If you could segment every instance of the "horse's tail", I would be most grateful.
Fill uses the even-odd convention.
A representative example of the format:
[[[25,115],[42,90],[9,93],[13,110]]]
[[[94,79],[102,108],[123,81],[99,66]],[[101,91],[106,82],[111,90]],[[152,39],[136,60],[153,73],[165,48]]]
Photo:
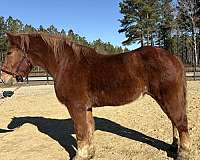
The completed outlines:
[[[184,104],[182,104],[186,109],[187,105],[187,89],[186,74],[185,67],[182,61],[178,58],[177,58],[181,66],[181,76],[180,74],[181,77],[180,78],[181,82],[179,82],[183,84],[181,86],[182,88],[183,96],[182,99],[183,97],[182,102]]]

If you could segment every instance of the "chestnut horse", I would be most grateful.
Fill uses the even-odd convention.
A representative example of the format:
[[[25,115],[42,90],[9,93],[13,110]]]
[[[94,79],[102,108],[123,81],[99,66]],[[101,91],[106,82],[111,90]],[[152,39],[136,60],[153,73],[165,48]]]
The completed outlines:
[[[11,76],[23,76],[30,72],[31,65],[37,65],[47,70],[53,76],[56,95],[59,101],[67,107],[74,124],[78,147],[76,156],[73,158],[76,160],[87,160],[93,157],[95,152],[93,144],[93,134],[95,129],[94,120],[92,114],[92,107],[111,106],[116,106],[126,104],[135,100],[141,95],[147,94],[154,98],[171,121],[173,129],[173,145],[178,145],[178,153],[177,159],[188,159],[189,155],[190,142],[188,130],[188,124],[186,112],[186,84],[184,66],[180,60],[163,49],[149,46],[140,48],[129,52],[116,55],[102,55],[97,53],[94,49],[80,45],[70,41],[63,37],[46,35],[37,33],[31,34],[13,34],[7,33],[10,44],[10,48],[5,62],[2,67],[2,78],[6,83]],[[178,144],[178,132],[180,140],[179,147]]]

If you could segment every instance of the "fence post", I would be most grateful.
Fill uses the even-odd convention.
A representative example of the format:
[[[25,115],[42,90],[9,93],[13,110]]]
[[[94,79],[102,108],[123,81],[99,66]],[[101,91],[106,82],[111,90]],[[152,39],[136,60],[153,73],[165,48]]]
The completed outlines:
[[[27,84],[29,84],[28,75],[26,78]]]
[[[46,75],[47,79],[47,84],[49,84],[49,76],[47,71]]]

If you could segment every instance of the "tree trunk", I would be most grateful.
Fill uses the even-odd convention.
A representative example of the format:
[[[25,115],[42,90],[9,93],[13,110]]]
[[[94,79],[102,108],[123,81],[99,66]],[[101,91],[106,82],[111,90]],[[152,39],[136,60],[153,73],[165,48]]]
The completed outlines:
[[[200,54],[200,29],[199,27],[198,40],[197,38],[198,46],[198,53]],[[198,62],[199,64],[200,56],[199,54],[198,56]]]
[[[151,46],[154,46],[153,35],[153,33],[151,33]]]
[[[161,47],[161,36],[160,29],[158,33],[158,38],[159,42],[158,43],[159,47]]]
[[[194,19],[192,19],[192,36],[194,48],[193,50],[194,58],[194,78],[196,75],[196,68],[198,64],[198,61],[197,48],[196,33],[196,27]]]
[[[149,37],[149,31],[147,31],[147,46],[149,46],[149,41],[150,37],[149,39],[150,35]]]
[[[177,55],[179,55],[179,28],[177,28],[177,37],[176,46],[177,50],[175,51],[177,51]]]
[[[141,33],[141,47],[145,46],[144,45],[144,41],[143,30]]]
[[[150,40],[150,36],[149,29],[147,26],[147,46],[149,46],[150,42],[149,44]],[[149,16],[147,12],[146,18],[149,19]],[[147,25],[149,26],[148,23]]]
[[[181,32],[181,57],[183,62],[184,60],[184,42],[183,44],[184,40],[184,35],[182,31]]]
[[[195,23],[193,23],[192,35],[194,47],[194,52],[195,60],[195,64],[198,64],[198,58],[197,51],[197,47],[196,34],[197,36],[195,29]]]
[[[186,65],[188,62],[190,63],[188,59],[188,55],[187,44],[187,40],[186,42],[187,38],[186,35],[184,39],[185,41],[185,55],[186,53],[185,60]]]

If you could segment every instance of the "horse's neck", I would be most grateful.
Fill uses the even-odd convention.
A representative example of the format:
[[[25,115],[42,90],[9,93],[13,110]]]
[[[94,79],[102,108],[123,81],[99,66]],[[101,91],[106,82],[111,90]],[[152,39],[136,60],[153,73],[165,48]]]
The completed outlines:
[[[75,64],[78,62],[82,62],[82,58],[83,59],[89,63],[95,63],[95,62],[97,59],[97,57],[100,57],[104,55],[98,55],[94,50],[86,48],[83,47],[73,43],[67,44],[69,46],[65,48],[60,50],[61,51],[54,51],[54,49],[50,48],[49,44],[47,44],[44,42],[38,43],[37,41],[29,42],[34,44],[29,46],[32,46],[32,48],[30,48],[30,53],[33,64],[41,67],[47,70],[53,76],[54,80],[59,72],[59,70],[67,67],[68,62],[71,64]]]
[[[48,71],[49,73],[50,74],[55,78],[56,75],[57,65],[54,54],[46,47],[44,48],[37,46],[39,47],[35,47],[31,48],[29,52],[30,56],[31,59],[34,66],[38,66]]]

